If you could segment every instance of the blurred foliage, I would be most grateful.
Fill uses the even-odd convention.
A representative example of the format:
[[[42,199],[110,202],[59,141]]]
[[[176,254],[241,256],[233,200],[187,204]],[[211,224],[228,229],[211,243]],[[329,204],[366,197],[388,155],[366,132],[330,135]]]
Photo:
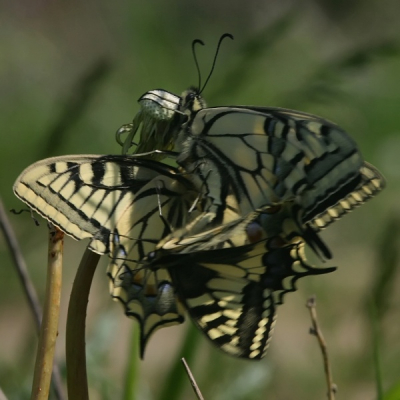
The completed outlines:
[[[382,400],[396,400],[400,398],[400,381],[399,383],[389,390],[384,396]]]
[[[136,99],[147,90],[162,87],[177,94],[198,81],[190,47],[192,39],[201,38],[206,44],[198,53],[202,74],[206,78],[219,35],[230,31],[236,39],[223,44],[215,71],[204,93],[209,105],[238,104],[291,107],[323,116],[346,128],[357,141],[366,158],[378,167],[388,179],[388,187],[380,196],[327,230],[324,237],[332,249],[339,270],[327,277],[316,277],[300,283],[299,291],[287,297],[279,312],[278,322],[270,350],[265,360],[255,363],[232,359],[215,349],[196,331],[191,330],[188,361],[205,399],[321,399],[326,392],[320,355],[314,339],[306,334],[310,324],[304,304],[309,294],[317,293],[320,321],[330,352],[334,377],[342,397],[357,400],[376,399],[376,389],[373,332],[369,304],[373,299],[377,309],[378,347],[384,400],[399,400],[400,324],[400,283],[398,253],[398,200],[400,181],[400,146],[398,110],[400,104],[399,3],[394,0],[382,2],[375,0],[349,2],[326,0],[268,2],[231,0],[195,2],[176,0],[155,3],[137,1],[59,2],[22,0],[2,3],[0,17],[0,42],[2,57],[0,64],[0,98],[3,133],[0,137],[0,165],[1,195],[9,209],[23,207],[12,195],[12,184],[23,168],[40,158],[65,154],[120,153],[113,134],[122,124],[130,122],[137,109]],[[184,327],[173,327],[161,330],[152,338],[144,361],[129,364],[138,351],[130,343],[132,323],[108,297],[105,273],[95,276],[89,307],[87,337],[88,367],[91,400],[127,397],[126,375],[137,381],[137,399],[176,398],[195,398],[188,381],[184,382],[178,349],[184,341]],[[0,239],[1,268],[0,273],[0,386],[10,400],[28,398],[32,376],[35,342],[34,326],[4,242]],[[42,297],[45,280],[46,240],[45,223],[37,229],[27,214],[10,216],[22,245],[34,283]],[[63,304],[65,313],[71,283],[84,246],[67,239]],[[58,356],[62,364],[65,321],[61,322]]]
[[[390,308],[390,299],[392,298],[391,294],[397,290],[396,283],[396,275],[398,271],[400,235],[400,220],[394,216],[386,225],[381,233],[381,236],[378,245],[377,263],[380,267],[375,272],[375,277],[372,289],[370,302],[372,301],[376,310],[376,317],[381,320]]]
[[[61,112],[54,124],[48,131],[46,135],[47,139],[47,144],[43,142],[43,152],[40,158],[45,158],[52,154],[57,153],[63,146],[63,138],[68,132],[79,120],[81,116],[85,115],[86,110],[95,94],[97,88],[107,76],[110,70],[110,65],[106,59],[100,59],[93,64],[85,75],[79,79],[76,85],[76,89],[70,93],[70,97],[64,101]]]
[[[165,382],[161,388],[160,393],[158,398],[161,400],[167,400],[171,398],[181,398],[183,390],[187,383],[187,376],[181,361],[183,356],[190,367],[196,356],[198,339],[196,328],[194,326],[190,326],[182,343],[181,348],[169,370],[165,378]]]

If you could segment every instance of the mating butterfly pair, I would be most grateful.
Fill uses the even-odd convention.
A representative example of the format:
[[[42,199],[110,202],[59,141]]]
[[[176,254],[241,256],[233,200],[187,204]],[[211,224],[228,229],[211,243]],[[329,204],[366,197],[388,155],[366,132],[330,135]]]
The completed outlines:
[[[123,303],[126,314],[135,318],[140,324],[142,357],[149,337],[158,328],[183,322],[185,309],[203,333],[224,351],[237,357],[260,359],[265,354],[275,322],[276,306],[282,303],[284,294],[296,290],[295,283],[300,277],[330,272],[335,268],[316,268],[308,264],[304,251],[306,245],[323,258],[330,258],[330,252],[317,234],[320,230],[375,195],[384,187],[384,179],[374,167],[364,161],[354,141],[338,126],[313,115],[285,109],[241,106],[206,108],[199,89],[191,89],[179,97],[163,90],[152,90],[140,98],[141,109],[131,125],[123,127],[117,134],[128,133],[127,141],[121,142],[125,154],[104,156],[84,155],[55,157],[37,162],[23,172],[14,185],[15,194],[46,219],[77,240],[88,238],[90,250],[111,256],[108,271],[111,295]],[[135,154],[127,155],[139,126],[142,133]],[[158,161],[167,156],[176,160],[177,168]]]

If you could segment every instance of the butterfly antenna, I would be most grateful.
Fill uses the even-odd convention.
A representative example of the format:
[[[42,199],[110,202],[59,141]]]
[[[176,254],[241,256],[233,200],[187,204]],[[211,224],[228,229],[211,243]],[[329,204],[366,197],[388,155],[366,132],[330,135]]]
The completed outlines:
[[[29,209],[23,209],[19,210],[11,209],[10,212],[16,215],[18,215],[24,212],[30,212],[32,220],[33,220],[36,226],[40,226],[40,224],[38,220],[35,217],[33,213],[34,212],[33,209],[27,208]]]
[[[212,74],[216,64],[216,62],[219,52],[220,47],[223,40],[227,37],[228,37],[233,40],[234,40],[234,38],[232,34],[226,33],[220,37],[215,54],[212,66],[209,74],[202,88],[200,89],[199,94],[201,94],[206,86]]]
[[[201,74],[199,65],[195,49],[196,44],[199,44],[203,46],[205,45],[203,41],[199,39],[195,39],[192,43],[192,51],[196,67],[198,74],[198,88],[200,91],[201,81]]]

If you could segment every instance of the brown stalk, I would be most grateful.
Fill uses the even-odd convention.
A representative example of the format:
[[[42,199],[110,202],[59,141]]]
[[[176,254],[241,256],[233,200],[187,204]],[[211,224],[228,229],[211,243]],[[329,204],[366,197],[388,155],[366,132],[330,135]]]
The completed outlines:
[[[183,364],[189,378],[190,382],[198,400],[204,400],[204,399],[200,390],[190,369],[184,357],[181,360]]]
[[[315,336],[316,336],[320,347],[323,358],[324,368],[328,390],[328,400],[335,400],[335,395],[337,391],[337,388],[333,381],[331,368],[329,362],[327,347],[325,340],[321,331],[318,324],[316,308],[316,298],[314,294],[307,300],[306,307],[309,309],[312,323],[312,328],[310,328],[310,333]]]
[[[40,334],[40,329],[42,314],[40,303],[35,289],[29,275],[25,260],[13,229],[9,220],[3,204],[0,197],[0,226],[3,232],[5,240],[10,252],[27,300],[31,310],[38,334]],[[62,387],[62,382],[61,375],[57,362],[53,366],[52,384],[55,395],[58,400],[64,400],[65,398]]]
[[[100,255],[94,253],[87,248],[80,263],[73,285],[71,293],[68,311],[66,333],[66,354],[67,376],[67,386],[69,399],[78,400],[89,400],[86,364],[85,341],[85,324],[88,300],[91,285],[95,270],[99,261]]]
[[[39,338],[34,374],[31,396],[31,400],[48,400],[52,372],[56,339],[58,334],[58,329],[59,311],[61,292],[63,244],[64,233],[53,226],[49,226],[48,268],[47,271],[46,294],[43,310],[43,315]]]

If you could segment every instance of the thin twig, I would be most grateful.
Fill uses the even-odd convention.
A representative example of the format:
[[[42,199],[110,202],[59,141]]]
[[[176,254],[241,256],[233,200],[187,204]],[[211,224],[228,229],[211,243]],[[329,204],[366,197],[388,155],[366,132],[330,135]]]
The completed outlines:
[[[36,292],[28,273],[26,264],[20,248],[16,237],[7,216],[2,200],[0,198],[0,224],[6,241],[15,265],[27,299],[32,312],[37,329],[40,330],[41,318],[41,306]]]
[[[8,218],[3,204],[0,197],[0,226],[2,230],[11,255],[29,305],[31,310],[38,334],[40,333],[40,328],[42,313],[40,303],[35,289],[28,272],[25,260],[13,229]],[[62,386],[62,380],[60,370],[56,362],[53,367],[52,385],[55,395],[58,400],[64,400],[65,398]]]
[[[31,396],[31,400],[48,400],[52,372],[56,340],[58,333],[58,328],[59,312],[61,293],[62,271],[63,241],[64,233],[53,226],[49,226],[48,265],[47,274],[46,291],[41,328],[39,338]]]
[[[328,357],[328,353],[326,343],[321,330],[320,330],[317,319],[316,304],[316,298],[314,294],[307,300],[306,307],[309,309],[312,322],[312,328],[310,328],[310,333],[316,336],[322,353],[324,365],[325,374],[328,388],[328,400],[335,400],[335,394],[337,391],[337,386],[333,382],[332,374],[330,366]]]
[[[184,357],[181,360],[183,364],[188,376],[193,389],[198,399],[199,400],[204,400],[204,399],[199,388],[191,371]]]
[[[182,393],[185,387],[187,380],[186,374],[184,372],[180,361],[177,357],[176,360],[169,369],[168,373],[164,379],[164,383],[160,392],[159,400],[163,400],[178,399],[182,397]],[[194,324],[189,324],[185,337],[181,345],[181,349],[179,350],[179,354],[185,357],[188,363],[194,362],[198,348],[198,342],[199,336]]]
[[[87,248],[81,260],[73,285],[71,293],[68,311],[66,333],[66,354],[67,376],[67,386],[69,399],[78,400],[89,400],[86,366],[85,339],[85,324],[87,307],[90,289],[94,273],[96,269],[100,256]]]

